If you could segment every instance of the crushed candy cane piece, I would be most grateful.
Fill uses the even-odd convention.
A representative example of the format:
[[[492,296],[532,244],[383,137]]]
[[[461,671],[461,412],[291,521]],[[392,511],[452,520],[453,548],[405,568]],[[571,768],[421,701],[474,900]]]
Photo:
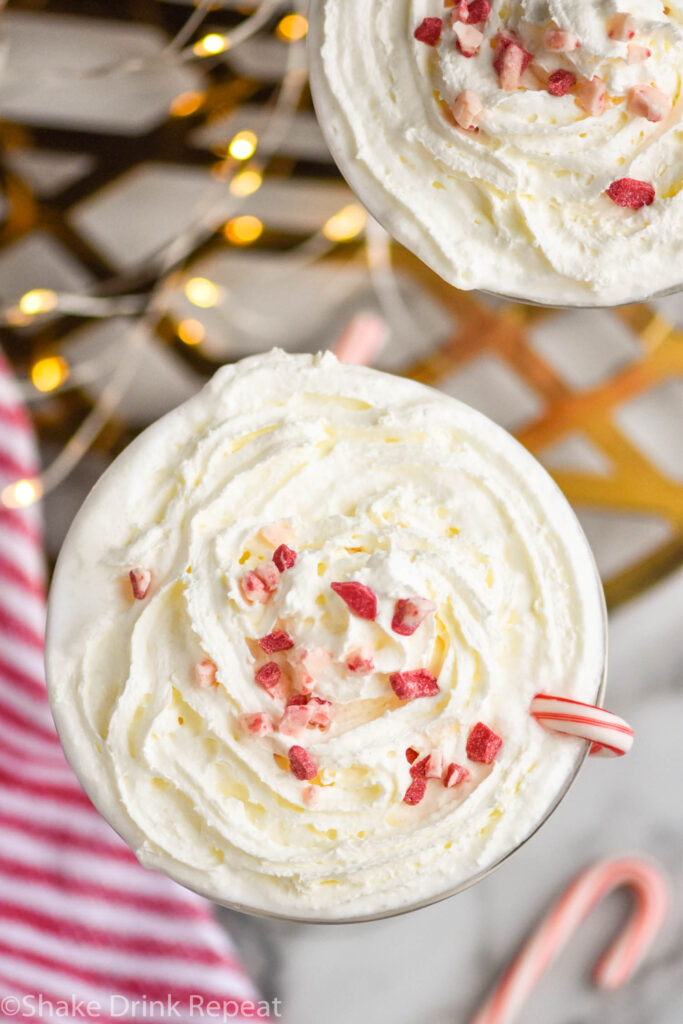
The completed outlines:
[[[211,659],[205,659],[195,665],[195,678],[197,685],[201,688],[209,688],[217,685],[216,672],[217,674],[217,666]]]
[[[652,52],[650,48],[639,44],[629,43],[627,47],[627,63],[632,64],[641,63],[648,59],[652,56]]]
[[[266,690],[270,690],[277,686],[281,679],[282,673],[279,665],[273,661],[269,661],[259,668],[255,674],[255,681]]]
[[[466,748],[467,755],[470,760],[486,764],[491,764],[502,745],[502,739],[489,727],[480,721],[471,730],[468,737]]]
[[[239,722],[244,730],[256,736],[262,736],[270,734],[274,732],[274,724],[272,718],[268,715],[264,713],[252,713],[239,716]]]
[[[309,780],[314,779],[318,772],[318,768],[316,763],[309,753],[302,747],[298,745],[294,745],[289,750],[289,762],[290,770],[297,779],[304,780]]]
[[[281,544],[275,551],[273,555],[273,561],[280,574],[293,567],[297,559],[297,552],[285,544]]]
[[[278,726],[278,731],[284,735],[295,736],[299,735],[309,724],[311,717],[311,712],[308,705],[294,704],[288,704]]]
[[[647,205],[651,205],[656,195],[654,187],[649,183],[635,179],[623,178],[613,182],[607,190],[607,195],[617,205],[637,210]]]
[[[425,778],[429,763],[430,755],[426,755],[418,760],[416,760],[412,763],[409,771],[412,778]]]
[[[431,46],[435,46],[439,41],[441,37],[443,27],[441,18],[433,17],[426,17],[415,30],[414,34],[414,38]]]
[[[273,562],[268,562],[243,574],[239,582],[240,589],[247,602],[264,604],[268,602],[273,594],[277,589],[279,582],[280,574]]]
[[[129,578],[134,599],[141,600],[146,597],[150,587],[152,578],[151,570],[135,568],[129,571]]]
[[[258,643],[262,650],[269,654],[288,650],[294,647],[294,642],[286,632],[282,630],[276,630],[259,639]]]
[[[332,659],[331,652],[322,646],[310,649],[295,649],[290,657],[290,662],[293,681],[296,687],[304,693],[310,693],[315,687],[319,676],[325,671]]]
[[[636,31],[636,25],[634,17],[627,13],[615,13],[609,20],[607,24],[607,34],[610,39],[618,41],[626,41],[634,38]]]
[[[409,764],[413,764],[419,757],[419,751],[413,747],[408,747],[405,752],[406,758]]]
[[[443,772],[443,753],[439,750],[434,750],[429,754],[428,763],[426,767],[425,776],[428,779],[436,778],[441,779]]]
[[[285,524],[272,524],[261,528],[259,532],[262,538],[272,547],[276,549],[282,545],[286,545],[294,540],[294,532],[290,527]]]
[[[551,52],[566,53],[577,49],[580,45],[579,37],[575,33],[568,31],[556,29],[549,29],[545,32],[544,39],[544,45],[545,49]]]
[[[533,59],[533,55],[526,50],[515,36],[506,32],[500,32],[496,40],[496,48],[493,65],[498,75],[499,87],[505,91],[512,92],[519,88],[522,75]]]
[[[443,783],[446,788],[453,788],[469,778],[470,774],[469,770],[453,762],[447,766],[443,775]]]
[[[375,620],[377,613],[377,597],[371,589],[360,582],[352,581],[348,582],[331,582],[331,589],[344,601],[351,612],[358,617],[367,620]]]
[[[329,700],[316,697],[312,697],[308,706],[310,713],[310,725],[325,729],[330,725],[332,704]]]
[[[563,69],[559,69],[548,76],[547,87],[547,91],[554,96],[563,96],[570,92],[576,83],[576,77],[572,72]]]
[[[456,39],[456,44],[457,48],[462,55],[468,58],[474,57],[478,53],[484,38],[483,33],[473,25],[457,21],[453,27]]]
[[[470,2],[462,2],[458,3],[453,13],[453,18],[457,17],[459,21],[472,24],[481,24],[487,20],[491,11],[491,5],[489,0],[470,0]]]
[[[417,698],[435,696],[439,691],[438,682],[434,675],[426,669],[415,670],[393,673],[389,680],[394,693],[402,700],[412,700]]]
[[[429,614],[433,613],[436,609],[435,603],[428,599],[420,597],[413,597],[398,600],[395,605],[391,626],[392,630],[401,636],[409,636],[413,634]]]
[[[407,790],[402,801],[409,805],[415,805],[421,802],[426,792],[426,780],[420,777],[414,778]]]
[[[579,104],[586,113],[597,117],[602,115],[606,109],[607,99],[606,83],[599,76],[595,76],[590,80],[585,80],[580,83],[577,92],[577,99]]]
[[[472,90],[466,89],[457,96],[453,104],[452,110],[454,119],[459,126],[466,131],[470,131],[475,128],[484,108],[481,100],[477,93]]]
[[[299,694],[291,696],[286,703],[286,707],[295,706],[300,706],[307,705],[310,699],[309,695],[305,694]]]
[[[349,649],[346,655],[345,662],[347,669],[354,674],[365,675],[373,672],[375,668],[372,649],[356,647]]]
[[[672,97],[658,88],[645,84],[641,84],[631,87],[627,94],[627,110],[634,116],[641,116],[652,122],[658,122],[664,120],[672,110]]]

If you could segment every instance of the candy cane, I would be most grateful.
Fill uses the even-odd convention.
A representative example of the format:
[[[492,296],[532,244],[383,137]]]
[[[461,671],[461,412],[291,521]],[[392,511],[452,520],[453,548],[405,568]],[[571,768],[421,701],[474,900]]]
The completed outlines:
[[[620,717],[599,707],[562,697],[540,693],[534,697],[530,707],[530,713],[540,723],[555,732],[576,736],[591,742],[590,754],[604,756],[621,756],[627,753],[631,748],[634,736],[632,728]]]
[[[605,989],[614,989],[626,982],[661,928],[667,913],[669,894],[666,879],[658,868],[644,860],[628,857],[603,861],[583,871],[570,886],[524,945],[507,969],[496,989],[469,1024],[511,1024],[543,974],[564,947],[593,908],[614,889],[623,886],[631,889],[636,897],[636,904],[630,920],[595,965],[593,975],[596,986]]]
[[[355,315],[346,326],[337,340],[333,348],[333,352],[341,362],[363,365],[370,365],[386,340],[388,332],[387,324],[382,318],[371,312],[362,312]]]

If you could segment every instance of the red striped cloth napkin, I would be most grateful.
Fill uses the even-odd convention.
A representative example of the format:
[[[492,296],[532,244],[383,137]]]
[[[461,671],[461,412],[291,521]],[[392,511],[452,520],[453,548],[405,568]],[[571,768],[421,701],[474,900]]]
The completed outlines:
[[[0,1020],[114,1021],[263,1019],[267,1015],[228,938],[214,919],[210,904],[160,874],[145,870],[89,802],[62,754],[47,701],[43,670],[45,585],[39,509],[10,510],[0,505]],[[0,488],[37,472],[35,438],[5,361],[0,352]]]

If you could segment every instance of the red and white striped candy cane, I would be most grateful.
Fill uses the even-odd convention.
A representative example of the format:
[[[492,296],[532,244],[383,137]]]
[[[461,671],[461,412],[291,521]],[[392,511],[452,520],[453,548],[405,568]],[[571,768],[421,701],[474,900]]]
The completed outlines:
[[[381,317],[371,312],[361,312],[353,316],[338,338],[332,350],[340,362],[362,365],[370,365],[386,341],[389,331],[387,324]]]
[[[634,735],[633,730],[622,718],[600,707],[553,695],[539,693],[534,698],[530,707],[530,713],[537,721],[553,731],[582,738],[591,742],[590,754],[604,756],[621,756],[627,753],[632,747]]]
[[[596,963],[593,975],[596,986],[605,989],[614,989],[626,982],[661,928],[666,916],[669,900],[668,884],[660,869],[648,862],[633,856],[599,862],[582,872],[571,885],[524,945],[507,969],[500,982],[479,1012],[471,1019],[470,1024],[512,1024],[526,1000],[544,973],[598,902],[613,890],[623,886],[632,890],[636,898],[635,908],[628,923]]]

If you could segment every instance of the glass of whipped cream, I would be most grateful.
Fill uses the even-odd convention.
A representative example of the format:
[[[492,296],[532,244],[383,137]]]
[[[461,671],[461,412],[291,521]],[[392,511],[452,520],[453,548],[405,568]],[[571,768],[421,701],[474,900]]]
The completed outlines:
[[[248,912],[309,921],[358,921],[400,913],[441,899],[477,882],[527,840],[563,798],[586,753],[586,742],[544,730],[528,712],[537,691],[601,704],[605,678],[606,634],[603,594],[589,546],[571,509],[548,474],[512,437],[474,409],[415,382],[338,361],[333,355],[289,355],[276,350],[221,369],[199,394],[148,428],[108,469],[78,512],[58,559],[49,601],[46,663],[51,705],[65,753],[92,801],[143,862],[218,903]]]
[[[683,64],[683,6],[676,0],[665,6],[659,0],[566,2],[559,0],[475,0],[446,4],[442,0],[313,0],[310,7],[309,50],[314,104],[330,150],[349,185],[388,232],[448,282],[461,289],[475,288],[533,303],[561,306],[613,306],[679,290],[683,280],[683,138],[680,75]]]

